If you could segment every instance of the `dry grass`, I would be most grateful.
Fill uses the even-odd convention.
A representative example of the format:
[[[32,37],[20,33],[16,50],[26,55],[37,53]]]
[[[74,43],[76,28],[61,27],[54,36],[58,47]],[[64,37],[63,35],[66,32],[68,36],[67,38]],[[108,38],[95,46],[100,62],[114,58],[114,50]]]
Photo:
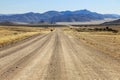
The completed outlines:
[[[64,31],[74,36],[75,36],[85,43],[88,44],[88,45],[100,50],[105,53],[110,55],[111,56],[116,57],[114,58],[120,59],[120,32],[116,33],[105,31],[95,31],[89,32],[91,31],[87,32],[89,31],[84,31],[80,32],[76,31],[73,27],[73,29],[68,28],[70,29],[64,29]],[[120,31],[120,27],[115,27],[112,29],[116,29],[116,30]]]
[[[47,33],[51,30],[48,28],[40,28],[36,27],[38,28],[30,27],[18,27],[4,26],[5,27],[1,26],[0,27],[0,47],[2,47],[9,44],[16,42],[20,40],[22,40],[31,36],[39,34]]]

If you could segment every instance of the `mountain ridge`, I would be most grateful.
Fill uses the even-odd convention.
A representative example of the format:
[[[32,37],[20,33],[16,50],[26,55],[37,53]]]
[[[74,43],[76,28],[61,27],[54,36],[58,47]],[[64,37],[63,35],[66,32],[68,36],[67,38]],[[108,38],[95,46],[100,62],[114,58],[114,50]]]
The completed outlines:
[[[92,12],[86,9],[82,9],[84,10],[69,11],[60,11],[62,12],[56,11],[48,11],[44,13],[37,13],[31,12],[22,14],[18,14],[4,15],[5,14],[1,15],[0,16],[0,22],[9,22],[7,21],[12,22],[20,22],[35,23],[41,23],[46,22],[50,23],[61,22],[83,22],[95,20],[102,20],[106,18],[120,18],[120,15],[114,14],[102,14],[94,12]]]

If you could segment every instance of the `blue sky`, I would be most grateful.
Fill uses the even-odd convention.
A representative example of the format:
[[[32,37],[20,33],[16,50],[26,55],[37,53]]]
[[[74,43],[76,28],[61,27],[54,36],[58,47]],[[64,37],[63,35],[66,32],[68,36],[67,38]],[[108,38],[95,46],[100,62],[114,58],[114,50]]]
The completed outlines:
[[[61,11],[70,10],[72,11],[77,10],[86,9],[96,12],[103,13],[108,14],[106,13],[111,13],[120,14],[120,0],[1,0],[0,3],[0,14],[6,14],[19,13],[34,12],[42,13],[50,10],[54,10]]]

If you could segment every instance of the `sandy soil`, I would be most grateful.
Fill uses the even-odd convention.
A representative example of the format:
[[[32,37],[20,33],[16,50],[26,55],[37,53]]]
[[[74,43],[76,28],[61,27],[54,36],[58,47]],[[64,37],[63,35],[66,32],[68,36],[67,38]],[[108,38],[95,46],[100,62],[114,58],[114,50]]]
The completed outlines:
[[[88,45],[89,46],[93,47],[107,54],[108,55],[109,55],[117,59],[120,59],[120,33],[119,29],[120,31],[120,27],[113,27],[113,29],[115,29],[119,31],[118,33],[116,33],[105,31],[87,31],[83,30],[82,26],[80,29],[83,31],[77,31],[73,29],[69,29],[69,28],[64,29],[65,32],[77,38],[81,41]],[[97,28],[95,27],[88,27],[87,28],[91,29],[93,28]]]
[[[11,47],[0,51],[0,80],[120,80],[120,62],[114,58],[111,57],[105,54],[86,45],[73,37],[63,33],[60,29],[56,29],[55,31],[48,34],[44,34],[31,39],[21,44],[15,46],[11,46]]]

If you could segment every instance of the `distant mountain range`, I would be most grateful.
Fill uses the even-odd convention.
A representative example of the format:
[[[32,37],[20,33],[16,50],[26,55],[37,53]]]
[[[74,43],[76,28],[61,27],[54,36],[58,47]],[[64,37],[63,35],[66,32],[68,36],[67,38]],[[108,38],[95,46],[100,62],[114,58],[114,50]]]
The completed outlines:
[[[35,23],[42,23],[47,22],[51,23],[58,22],[83,22],[95,20],[104,20],[106,18],[120,18],[120,15],[114,14],[102,14],[94,12],[92,12],[88,10],[84,9],[85,10],[70,11],[64,11],[60,12],[56,11],[50,11],[40,14],[42,13],[34,13],[32,12],[23,14],[19,14],[5,15],[1,14],[3,15],[0,15],[0,22],[20,22]]]

